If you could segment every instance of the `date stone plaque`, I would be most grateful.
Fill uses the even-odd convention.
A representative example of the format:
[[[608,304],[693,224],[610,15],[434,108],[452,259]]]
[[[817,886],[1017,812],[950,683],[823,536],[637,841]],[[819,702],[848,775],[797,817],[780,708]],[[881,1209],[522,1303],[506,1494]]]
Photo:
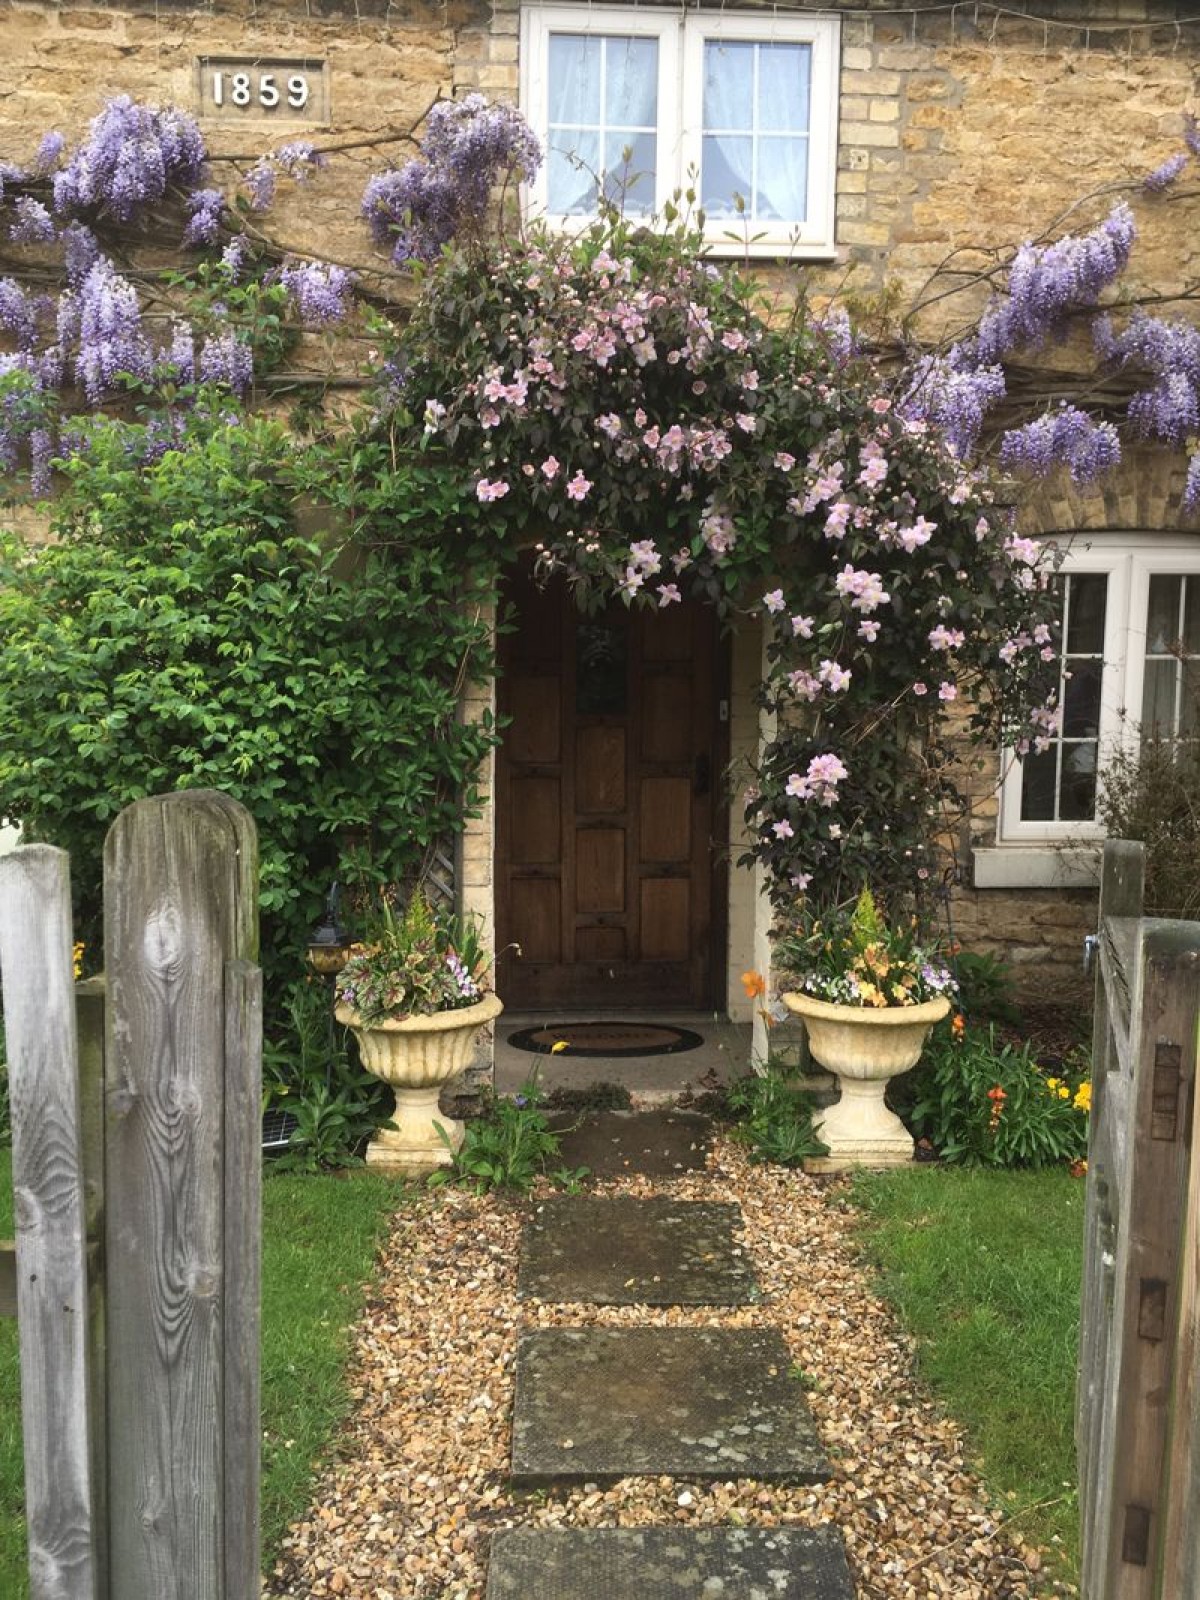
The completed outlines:
[[[321,125],[330,121],[329,64],[321,60],[296,58],[271,58],[199,57],[196,65],[197,113],[203,121],[236,122],[258,125],[265,123]]]

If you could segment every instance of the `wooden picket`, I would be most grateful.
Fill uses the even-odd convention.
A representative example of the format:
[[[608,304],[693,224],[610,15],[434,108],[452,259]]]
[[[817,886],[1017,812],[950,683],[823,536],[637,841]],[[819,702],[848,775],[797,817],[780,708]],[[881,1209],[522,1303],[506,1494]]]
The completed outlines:
[[[244,809],[217,793],[189,792],[139,802],[120,815],[109,836],[105,856],[105,979],[79,985],[71,1001],[70,900],[65,856],[44,846],[18,850],[0,863],[0,941],[13,1108],[17,1232],[15,1273],[20,1331],[32,1600],[248,1600],[259,1593],[259,1408],[261,977],[257,967],[257,859],[253,825]]]
[[[1194,1376],[1181,1365],[1195,1336],[1195,1243],[1186,1230],[1189,1204],[1196,1208],[1196,1178],[1191,1169],[1193,1104],[1200,1008],[1200,925],[1142,918],[1142,846],[1113,841],[1105,848],[1093,1061],[1093,1108],[1086,1207],[1080,1362],[1076,1420],[1083,1538],[1082,1591],[1085,1600],[1198,1600],[1193,1559],[1169,1548],[1171,1536],[1197,1508],[1196,1439],[1180,1422],[1179,1405],[1195,1407]]]

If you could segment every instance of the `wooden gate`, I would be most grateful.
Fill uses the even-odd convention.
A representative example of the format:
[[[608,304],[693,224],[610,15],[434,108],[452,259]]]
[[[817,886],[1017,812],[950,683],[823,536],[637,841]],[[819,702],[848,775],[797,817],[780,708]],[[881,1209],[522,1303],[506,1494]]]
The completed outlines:
[[[72,988],[72,938],[67,856],[48,846],[23,847],[0,861],[0,951],[12,1108],[17,1247],[0,1247],[0,1310],[18,1313],[31,1600],[248,1600],[259,1594],[259,1289],[261,1162],[261,977],[257,965],[257,860],[253,825],[243,808],[218,793],[191,792],[138,802],[116,819],[105,850],[105,978]]]
[[[1101,904],[1076,1434],[1080,1472],[1083,1600],[1200,1600],[1200,1544],[1194,1526],[1200,1507],[1200,1415],[1196,1376],[1200,1266],[1200,1162],[1192,1159],[1199,1137],[1195,1089],[1200,1001],[1200,924],[1142,918],[1143,846],[1114,840],[1105,846]]]

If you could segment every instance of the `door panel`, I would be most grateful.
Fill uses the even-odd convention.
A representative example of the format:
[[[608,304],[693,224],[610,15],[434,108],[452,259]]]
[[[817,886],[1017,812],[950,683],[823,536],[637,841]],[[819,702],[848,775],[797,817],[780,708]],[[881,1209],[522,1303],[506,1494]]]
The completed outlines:
[[[502,954],[497,987],[512,1007],[659,1005],[702,1008],[717,1002],[724,946],[723,911],[714,929],[714,907],[723,907],[714,843],[720,821],[713,777],[724,758],[724,733],[714,714],[725,679],[713,615],[700,606],[676,605],[662,612],[613,606],[598,617],[580,616],[563,584],[537,592],[526,574],[511,586],[516,628],[502,643],[499,710],[508,721],[497,763],[496,897],[498,945],[519,944],[522,955]]]

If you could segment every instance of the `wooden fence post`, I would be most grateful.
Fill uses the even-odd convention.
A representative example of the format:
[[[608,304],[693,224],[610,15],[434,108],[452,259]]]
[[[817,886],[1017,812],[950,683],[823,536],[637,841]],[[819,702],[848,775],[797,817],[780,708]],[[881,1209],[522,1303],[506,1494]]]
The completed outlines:
[[[100,1600],[104,1592],[98,1555],[91,1384],[88,1362],[89,1305],[83,1168],[81,1150],[69,867],[65,852],[38,844],[19,849],[0,860],[0,952],[11,1097],[17,1245],[17,1284],[27,1516],[32,1600]]]
[[[138,802],[120,815],[105,848],[106,1089],[106,1250],[109,1549],[112,1600],[248,1600],[259,1593],[258,1510],[260,1431],[257,1411],[261,994],[257,969],[257,863],[253,824],[242,806],[217,793],[196,790]]]

